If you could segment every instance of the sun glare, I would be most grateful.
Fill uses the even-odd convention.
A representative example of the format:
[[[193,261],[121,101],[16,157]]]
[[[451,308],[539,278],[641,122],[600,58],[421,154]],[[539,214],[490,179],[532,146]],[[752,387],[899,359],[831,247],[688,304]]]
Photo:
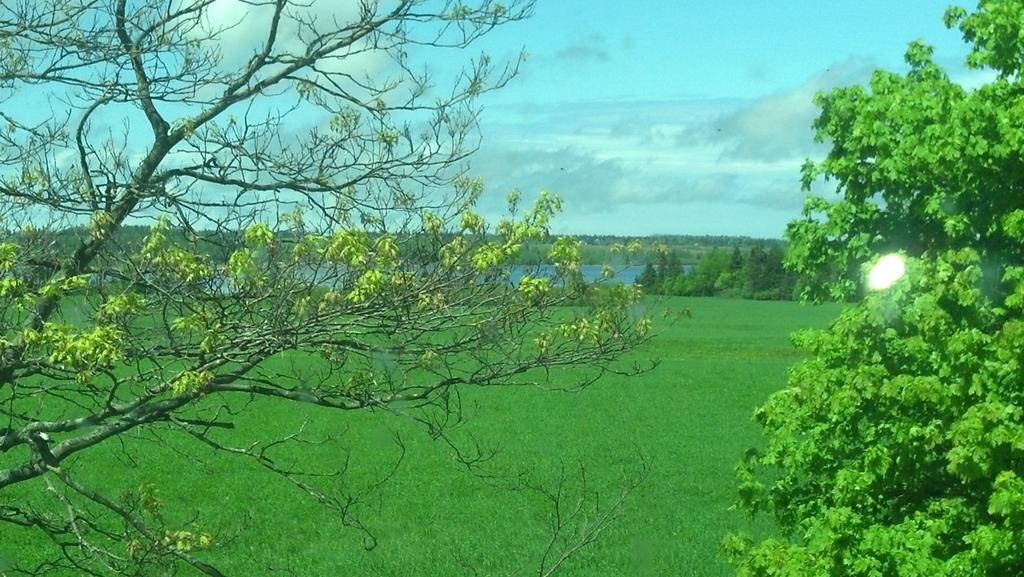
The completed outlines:
[[[889,254],[879,259],[870,270],[868,274],[868,287],[872,290],[884,290],[888,288],[905,275],[905,262],[902,256],[895,254]]]

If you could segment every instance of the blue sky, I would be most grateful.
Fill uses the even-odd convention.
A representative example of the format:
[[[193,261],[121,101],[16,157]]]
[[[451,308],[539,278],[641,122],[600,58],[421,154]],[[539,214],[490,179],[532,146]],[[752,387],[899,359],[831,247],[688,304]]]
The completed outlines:
[[[802,160],[822,156],[827,149],[814,143],[809,126],[816,113],[810,98],[819,90],[866,81],[874,68],[902,68],[906,43],[920,38],[936,47],[936,58],[965,84],[978,83],[985,75],[960,68],[967,50],[958,32],[944,29],[941,19],[949,0],[872,0],[868,1],[752,0],[691,1],[687,0],[538,0],[535,17],[493,32],[481,47],[491,54],[509,56],[524,46],[530,55],[520,77],[505,89],[484,98],[483,143],[471,170],[484,178],[490,192],[482,206],[495,212],[506,190],[519,187],[527,197],[543,188],[563,197],[567,208],[557,222],[558,232],[623,234],[730,234],[780,238],[788,221],[799,215],[803,197],[797,180]]]
[[[497,28],[465,52],[427,49],[416,57],[439,73],[435,89],[444,92],[451,74],[484,50],[496,60],[515,59],[523,48],[531,55],[511,85],[482,97],[482,147],[471,161],[470,173],[482,177],[488,189],[479,206],[488,217],[500,217],[508,190],[519,188],[525,200],[544,189],[562,196],[566,210],[554,223],[556,233],[639,235],[656,234],[722,234],[781,238],[787,222],[798,216],[803,202],[798,176],[804,159],[823,157],[828,147],[813,142],[810,126],[817,113],[811,99],[820,90],[867,81],[874,68],[901,69],[907,43],[920,38],[936,47],[936,58],[963,84],[978,85],[990,76],[960,67],[967,50],[957,31],[945,30],[941,20],[948,0],[537,0],[534,17]],[[240,67],[260,45],[272,10],[236,0],[218,0],[207,13],[212,26],[230,26],[218,40],[227,67]],[[146,120],[135,107],[110,106],[94,117],[95,132],[114,139],[113,149],[125,148],[139,157],[145,148]],[[5,103],[41,120],[58,113],[67,104],[49,93],[49,107],[37,104],[47,88],[21,90]],[[356,3],[338,0],[320,0],[314,4],[297,3],[293,8],[319,22],[352,19]],[[376,77],[389,71],[385,56],[371,51],[332,65]],[[298,135],[323,122],[323,114],[300,111],[289,117],[289,127]],[[285,30],[279,44],[301,51],[300,39]],[[273,97],[253,110],[283,106]],[[167,106],[173,118],[188,112]],[[281,96],[289,107],[296,96]]]

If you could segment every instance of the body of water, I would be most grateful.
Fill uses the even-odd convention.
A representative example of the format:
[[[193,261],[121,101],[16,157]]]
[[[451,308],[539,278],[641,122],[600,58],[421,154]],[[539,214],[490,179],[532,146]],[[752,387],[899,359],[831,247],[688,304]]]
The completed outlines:
[[[550,277],[555,275],[555,267],[550,265],[526,266],[520,265],[513,268],[511,281],[516,285],[525,274],[535,277]],[[637,265],[613,267],[615,275],[606,281],[628,284],[633,284],[638,276],[643,273],[645,267]],[[581,265],[580,268],[584,281],[591,282],[603,279],[603,265]]]

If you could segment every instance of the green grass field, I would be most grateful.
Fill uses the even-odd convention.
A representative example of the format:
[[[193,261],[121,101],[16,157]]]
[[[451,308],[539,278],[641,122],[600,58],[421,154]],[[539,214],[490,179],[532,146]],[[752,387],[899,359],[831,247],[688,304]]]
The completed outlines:
[[[486,467],[496,475],[526,474],[550,487],[563,467],[571,473],[584,462],[591,486],[603,488],[602,499],[612,499],[624,471],[637,464],[637,452],[650,459],[651,473],[626,504],[620,519],[595,543],[570,561],[561,576],[712,576],[729,574],[729,567],[717,557],[721,537],[736,529],[758,530],[741,515],[728,511],[734,492],[733,467],[746,449],[759,443],[759,433],[750,418],[753,408],[784,383],[786,368],[800,357],[789,344],[789,332],[802,327],[823,326],[839,311],[836,305],[816,307],[791,303],[676,298],[655,305],[673,310],[688,308],[693,316],[670,323],[662,321],[657,336],[633,358],[662,360],[659,368],[639,378],[609,377],[582,392],[568,393],[519,388],[470,390],[463,395],[469,419],[458,434],[501,449]],[[292,431],[306,421],[310,434],[339,436],[336,444],[308,447],[292,458],[328,464],[351,461],[345,483],[354,490],[371,484],[389,468],[398,451],[392,437],[400,434],[407,447],[406,460],[394,478],[357,510],[379,542],[373,550],[364,550],[361,533],[342,526],[334,515],[287,484],[245,461],[225,459],[202,465],[164,450],[155,451],[142,439],[103,448],[106,458],[76,466],[83,476],[104,477],[104,485],[129,490],[144,481],[154,483],[163,501],[185,503],[177,522],[184,523],[195,514],[212,520],[202,527],[217,536],[221,546],[207,555],[230,575],[297,575],[307,577],[346,575],[394,575],[455,576],[482,575],[534,574],[547,537],[545,521],[551,511],[534,492],[508,490],[484,482],[456,464],[449,449],[409,420],[386,413],[332,413],[291,405],[268,405],[240,420],[239,437],[272,439],[276,433]],[[0,528],[0,553],[29,558],[35,544],[7,528]],[[18,489],[30,493],[45,490],[41,483]]]

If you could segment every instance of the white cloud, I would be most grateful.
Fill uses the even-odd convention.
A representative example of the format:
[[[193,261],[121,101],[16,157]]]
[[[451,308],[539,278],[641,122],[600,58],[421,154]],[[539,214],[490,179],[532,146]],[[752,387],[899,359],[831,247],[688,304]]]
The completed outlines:
[[[252,54],[262,49],[267,38],[275,8],[269,3],[256,4],[243,0],[217,0],[206,9],[202,32],[216,32],[227,64],[233,61],[247,61]],[[299,36],[300,20],[314,22],[319,29],[337,28],[359,17],[358,2],[327,2],[321,1],[305,5],[290,4],[279,24],[278,43],[279,49],[296,52],[304,50],[305,45]]]
[[[800,168],[805,157],[823,153],[825,148],[814,143],[810,126],[817,113],[812,98],[817,91],[867,80],[871,67],[867,62],[850,59],[820,73],[794,89],[753,100],[702,99],[696,98],[667,101],[612,101],[500,107],[484,114],[484,146],[472,162],[472,171],[486,180],[494,198],[483,207],[493,214],[501,211],[505,191],[519,187],[526,195],[544,189],[564,197],[568,213],[561,221],[569,231],[638,234],[656,232],[686,234],[722,233],[780,237],[788,221],[798,217],[806,195],[800,188]]]
[[[220,52],[223,69],[232,70],[241,68],[257,53],[262,51],[268,39],[274,13],[273,2],[253,2],[249,0],[217,0],[204,9],[200,26],[193,32],[196,37],[215,36],[210,45]],[[360,20],[360,3],[329,0],[312,0],[308,2],[289,3],[279,21],[274,47],[275,54],[302,55],[306,50],[308,43],[315,34],[342,29]],[[359,79],[377,77],[391,65],[391,58],[383,51],[370,49],[369,44],[364,41],[317,63],[317,68],[324,72],[350,74]]]
[[[709,140],[724,145],[726,158],[739,158],[764,161],[775,161],[800,162],[803,158],[820,155],[826,148],[813,142],[812,124],[819,111],[813,102],[814,94],[840,86],[867,82],[874,67],[872,63],[865,60],[850,58],[814,76],[795,89],[768,95],[758,99],[746,106],[724,115],[708,127]]]

